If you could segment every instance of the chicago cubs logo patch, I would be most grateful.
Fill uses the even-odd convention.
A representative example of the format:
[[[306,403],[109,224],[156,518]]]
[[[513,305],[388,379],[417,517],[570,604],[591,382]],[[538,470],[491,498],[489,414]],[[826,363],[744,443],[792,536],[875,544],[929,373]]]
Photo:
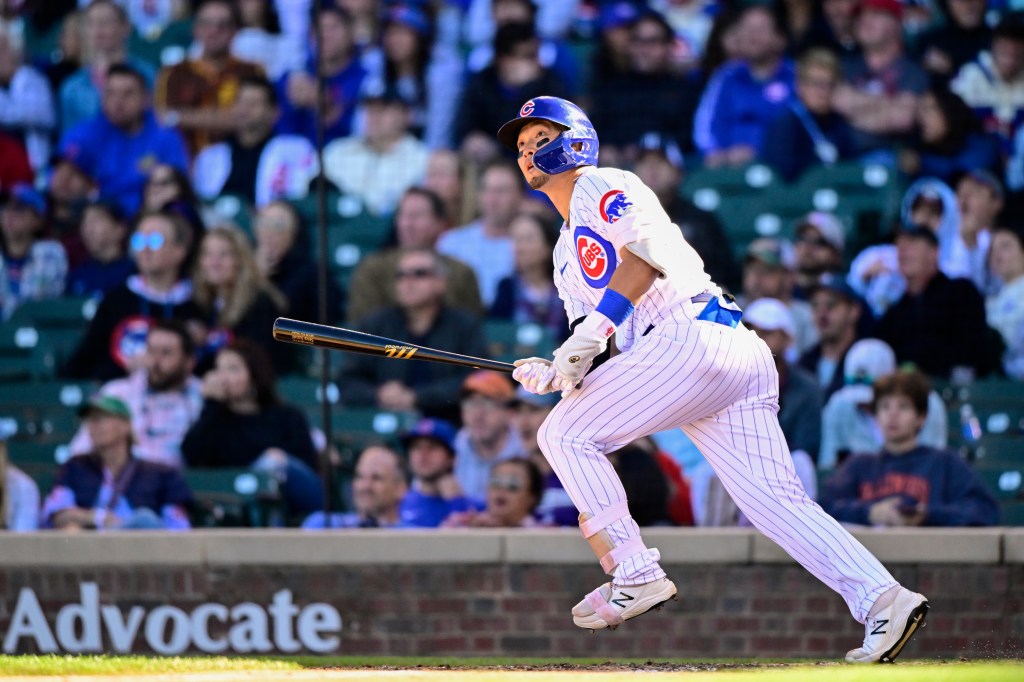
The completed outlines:
[[[533,100],[528,100],[521,108],[519,114],[520,117],[525,117],[530,115],[534,112],[535,104]]]
[[[589,228],[583,227],[577,227],[574,236],[575,247],[582,274],[586,283],[593,288],[602,288],[606,287],[617,265],[615,251],[612,244]]]
[[[599,203],[599,208],[602,219],[607,223],[612,224],[616,222],[626,214],[633,204],[625,195],[622,190],[615,190],[609,191],[603,195]]]

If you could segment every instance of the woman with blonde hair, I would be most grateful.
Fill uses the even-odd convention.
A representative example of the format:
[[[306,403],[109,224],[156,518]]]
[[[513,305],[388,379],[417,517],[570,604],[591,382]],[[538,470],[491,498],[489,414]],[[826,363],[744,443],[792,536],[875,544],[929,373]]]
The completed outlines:
[[[291,357],[287,345],[273,342],[271,331],[274,320],[288,309],[286,299],[258,268],[249,238],[238,228],[231,225],[218,225],[208,230],[201,241],[193,278],[193,300],[206,318],[205,340],[199,355],[199,374],[208,369],[216,352],[236,338],[247,338],[264,347],[271,356],[275,369],[279,374],[288,370]]]

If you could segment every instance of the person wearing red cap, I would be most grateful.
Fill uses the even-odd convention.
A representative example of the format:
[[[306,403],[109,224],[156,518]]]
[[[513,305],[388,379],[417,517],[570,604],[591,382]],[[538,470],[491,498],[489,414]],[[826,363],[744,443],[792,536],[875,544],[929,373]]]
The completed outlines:
[[[861,49],[861,54],[847,61],[844,67],[845,83],[839,86],[835,92],[834,103],[836,110],[848,120],[854,129],[854,144],[857,151],[864,153],[891,147],[898,137],[909,132],[914,125],[918,95],[924,91],[928,83],[927,75],[918,65],[905,56],[902,35],[902,4],[897,0],[862,0],[856,12],[854,35]]]

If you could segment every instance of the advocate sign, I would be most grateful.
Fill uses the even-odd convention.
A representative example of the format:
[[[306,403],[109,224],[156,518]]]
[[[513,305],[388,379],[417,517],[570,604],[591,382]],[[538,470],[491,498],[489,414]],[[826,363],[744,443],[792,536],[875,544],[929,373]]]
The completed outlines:
[[[141,606],[133,606],[125,612],[117,606],[101,604],[98,586],[93,581],[80,584],[80,601],[62,606],[52,623],[48,621],[33,590],[29,588],[21,589],[3,640],[3,653],[16,653],[27,649],[27,643],[42,653],[93,653],[106,652],[129,653],[135,650],[141,637],[150,650],[167,655],[181,654],[193,648],[206,653],[294,653],[304,650],[320,653],[336,652],[343,621],[337,609],[326,603],[312,603],[301,608],[293,603],[291,590],[276,591],[269,605],[245,602],[229,606],[214,602],[200,604],[189,611],[170,605],[161,605],[148,611]],[[104,647],[105,639],[111,644]]]

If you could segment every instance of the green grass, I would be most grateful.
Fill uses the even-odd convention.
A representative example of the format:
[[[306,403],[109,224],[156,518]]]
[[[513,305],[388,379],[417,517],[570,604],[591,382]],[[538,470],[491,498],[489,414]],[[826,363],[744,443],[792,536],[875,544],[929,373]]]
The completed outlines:
[[[1024,661],[945,662],[909,660],[894,666],[851,666],[834,661],[726,659],[655,659],[623,659],[612,662],[608,659],[398,657],[252,657],[46,656],[27,655],[23,656],[0,656],[0,675],[123,676],[127,680],[144,675],[198,673],[240,673],[237,679],[269,680],[278,672],[287,672],[299,679],[309,680],[313,676],[350,682],[371,682],[382,679],[379,669],[418,669],[414,678],[421,682],[509,682],[522,679],[531,682],[557,682],[571,678],[593,682],[618,682],[631,673],[627,666],[635,665],[644,670],[642,676],[693,682],[890,682],[1016,682],[1024,678]],[[524,670],[519,666],[548,667],[574,665],[574,670]],[[387,680],[403,679],[391,672]]]

